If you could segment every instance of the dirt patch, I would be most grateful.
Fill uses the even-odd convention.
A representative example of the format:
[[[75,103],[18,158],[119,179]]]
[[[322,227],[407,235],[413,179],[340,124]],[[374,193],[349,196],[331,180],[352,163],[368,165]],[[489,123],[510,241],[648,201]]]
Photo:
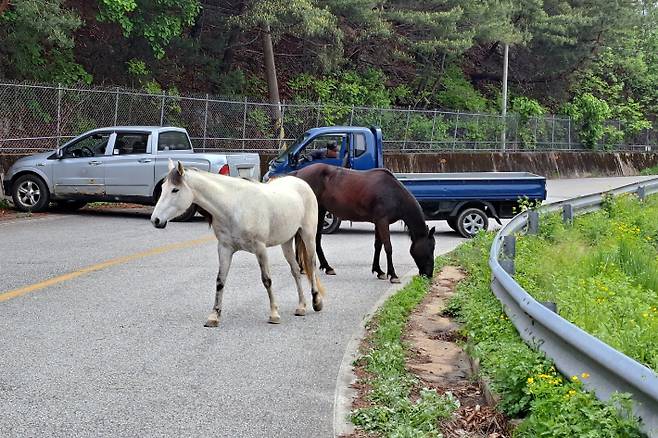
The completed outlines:
[[[405,330],[404,339],[410,347],[407,357],[407,369],[419,378],[422,386],[435,389],[441,394],[450,392],[459,400],[460,406],[451,419],[440,424],[441,431],[446,438],[507,438],[511,436],[508,420],[492,406],[493,401],[486,387],[474,376],[472,362],[460,346],[465,339],[460,330],[460,325],[449,317],[442,315],[443,310],[454,291],[455,285],[466,276],[459,268],[447,266],[434,278],[430,290],[424,300],[411,314]],[[366,397],[370,388],[364,382],[368,380],[368,373],[358,364],[353,368],[358,380],[353,386],[357,393],[352,405],[353,409],[371,406]],[[374,436],[358,429],[350,435],[343,435],[344,438],[362,438]],[[360,352],[363,354],[369,350],[368,340],[361,343]]]
[[[28,219],[42,217],[48,213],[32,213],[20,212],[11,208],[0,208],[0,222],[5,221],[20,219]]]
[[[454,319],[441,315],[449,299],[454,293],[455,284],[465,277],[464,273],[456,267],[446,266],[434,279],[430,290],[424,300],[411,314],[404,339],[409,343],[411,354],[407,361],[407,368],[419,378],[426,386],[434,388],[440,393],[450,392],[460,400],[460,407],[451,419],[441,424],[442,432],[446,438],[461,437],[474,437],[501,438],[510,436],[506,419],[489,404],[481,385],[473,375],[471,361],[460,345],[465,339],[461,333],[459,324]]]

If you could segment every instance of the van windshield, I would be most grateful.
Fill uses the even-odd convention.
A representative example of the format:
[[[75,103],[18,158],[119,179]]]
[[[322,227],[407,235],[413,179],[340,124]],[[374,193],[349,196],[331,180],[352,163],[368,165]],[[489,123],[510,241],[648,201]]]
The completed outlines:
[[[308,139],[310,135],[309,133],[305,133],[296,140],[289,146],[285,147],[279,154],[276,158],[275,161],[280,163],[285,161],[286,156],[291,152],[298,148],[297,147]]]

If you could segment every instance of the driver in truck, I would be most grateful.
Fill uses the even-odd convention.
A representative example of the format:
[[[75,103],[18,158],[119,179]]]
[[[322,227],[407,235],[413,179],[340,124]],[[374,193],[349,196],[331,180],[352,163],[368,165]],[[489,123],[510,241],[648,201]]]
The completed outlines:
[[[328,158],[338,158],[338,147],[337,142],[333,141],[326,144],[326,149],[318,149],[311,152],[311,158],[314,160]]]

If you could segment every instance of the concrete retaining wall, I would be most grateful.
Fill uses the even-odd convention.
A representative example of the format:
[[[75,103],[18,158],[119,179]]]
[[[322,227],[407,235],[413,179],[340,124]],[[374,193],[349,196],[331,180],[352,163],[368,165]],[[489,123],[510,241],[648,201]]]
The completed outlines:
[[[469,172],[492,171],[522,171],[534,173],[551,179],[613,176],[637,176],[641,170],[658,164],[658,153],[648,152],[515,152],[508,153],[490,152],[455,152],[453,153],[426,153],[422,154],[406,153],[388,153],[384,155],[385,166],[394,172]],[[266,172],[268,163],[272,156],[263,154],[261,158],[262,174]]]
[[[551,179],[605,176],[635,176],[643,169],[658,165],[658,153],[652,152],[515,152],[508,153],[490,152],[455,152],[451,153],[388,153],[384,156],[385,166],[394,172],[465,172],[488,171],[525,171],[541,175]],[[0,174],[7,170],[12,163],[19,157],[0,154]],[[267,165],[273,154],[261,154],[261,170],[263,175],[267,170]]]

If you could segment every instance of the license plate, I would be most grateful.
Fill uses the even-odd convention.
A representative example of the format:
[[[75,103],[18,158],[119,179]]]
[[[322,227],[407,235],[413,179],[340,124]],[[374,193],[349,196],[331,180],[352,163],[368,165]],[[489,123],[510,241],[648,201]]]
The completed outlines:
[[[247,178],[251,176],[251,169],[249,168],[238,168],[238,173],[240,177],[245,177]]]

